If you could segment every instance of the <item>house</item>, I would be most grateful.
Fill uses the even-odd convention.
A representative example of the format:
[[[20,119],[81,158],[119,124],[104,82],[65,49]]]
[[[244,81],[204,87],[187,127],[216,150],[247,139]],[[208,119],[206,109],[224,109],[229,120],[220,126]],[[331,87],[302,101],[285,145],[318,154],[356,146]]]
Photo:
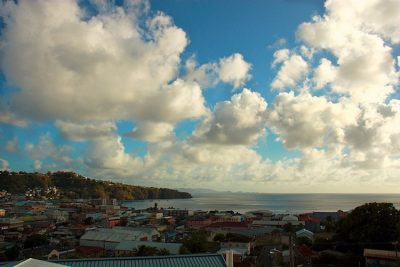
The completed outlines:
[[[24,222],[21,220],[13,218],[0,218],[0,229],[16,229],[22,227]]]
[[[305,228],[306,229],[314,233],[316,233],[320,231],[320,224],[321,220],[318,218],[313,217],[307,214],[303,215],[302,214],[299,218],[299,220],[304,222]]]
[[[304,225],[304,223],[303,221],[293,220],[286,221],[282,220],[278,221],[274,220],[255,220],[252,222],[252,226],[257,227],[263,227],[267,226],[278,227],[282,227],[287,224],[289,223],[293,225],[293,226]]]
[[[198,229],[204,228],[212,223],[212,220],[208,218],[196,218],[198,219],[188,220],[186,224],[187,228]]]
[[[203,228],[206,230],[212,232],[217,232],[223,230],[227,231],[232,230],[241,230],[248,229],[248,225],[246,223],[242,222],[215,222]]]

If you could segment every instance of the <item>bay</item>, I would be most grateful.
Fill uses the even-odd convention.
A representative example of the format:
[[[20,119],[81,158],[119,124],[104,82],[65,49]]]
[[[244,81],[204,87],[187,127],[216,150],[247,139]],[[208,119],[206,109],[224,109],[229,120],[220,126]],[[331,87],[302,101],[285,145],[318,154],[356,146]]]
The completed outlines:
[[[159,208],[165,208],[172,207],[181,209],[196,210],[213,210],[226,211],[231,210],[242,213],[252,210],[266,209],[276,213],[287,213],[296,214],[317,211],[335,211],[339,210],[348,211],[365,203],[374,202],[384,202],[393,203],[398,210],[400,207],[400,194],[274,194],[244,193],[215,192],[211,193],[194,193],[192,199],[146,200],[123,201],[122,205],[130,208],[143,209],[153,207],[156,202]]]

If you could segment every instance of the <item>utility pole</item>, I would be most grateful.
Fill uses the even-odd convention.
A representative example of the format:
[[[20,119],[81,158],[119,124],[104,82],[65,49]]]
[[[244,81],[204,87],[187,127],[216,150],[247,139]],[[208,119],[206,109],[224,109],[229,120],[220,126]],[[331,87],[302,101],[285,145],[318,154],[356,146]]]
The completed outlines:
[[[289,239],[289,265],[290,267],[294,267],[294,258],[293,247],[292,232],[290,232]]]

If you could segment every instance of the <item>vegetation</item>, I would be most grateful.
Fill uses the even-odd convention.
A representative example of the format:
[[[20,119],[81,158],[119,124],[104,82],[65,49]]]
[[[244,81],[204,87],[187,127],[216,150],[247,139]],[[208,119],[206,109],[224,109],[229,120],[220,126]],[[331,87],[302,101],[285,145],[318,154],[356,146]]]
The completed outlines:
[[[31,248],[40,246],[45,245],[46,245],[49,243],[48,239],[46,235],[34,234],[35,235],[28,236],[24,243],[24,247],[27,248]]]
[[[390,203],[368,203],[354,209],[345,217],[336,222],[336,223],[328,217],[324,222],[327,231],[317,236],[313,245],[313,249],[320,251],[330,249],[327,253],[323,253],[313,261],[316,266],[322,266],[329,263],[333,266],[364,266],[363,250],[366,248],[374,249],[395,250],[394,243],[400,239],[400,212]],[[333,238],[329,238],[333,230]]]
[[[208,251],[208,247],[207,236],[205,232],[201,231],[197,231],[197,232],[192,233],[190,237],[185,240],[184,241],[182,246],[180,249],[180,254],[197,253],[204,253]]]
[[[176,190],[164,188],[144,187],[106,181],[91,179],[72,172],[49,172],[45,174],[41,173],[14,172],[0,171],[0,190],[5,190],[10,193],[17,194],[24,194],[28,189],[39,188],[44,192],[51,186],[55,186],[59,191],[61,198],[73,199],[80,198],[86,199],[103,198],[115,198],[121,200],[146,199],[161,199],[184,198],[191,198],[191,194],[184,192],[180,192]]]
[[[347,242],[356,243],[354,242],[373,243],[390,243],[400,238],[400,212],[390,203],[368,203],[354,209],[347,217],[338,222],[336,232],[336,239]]]

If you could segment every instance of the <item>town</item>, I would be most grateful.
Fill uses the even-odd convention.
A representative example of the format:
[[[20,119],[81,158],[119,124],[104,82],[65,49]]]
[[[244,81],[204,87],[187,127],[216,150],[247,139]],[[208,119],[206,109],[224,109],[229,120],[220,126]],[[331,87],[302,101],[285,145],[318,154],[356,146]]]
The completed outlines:
[[[28,189],[24,195],[14,195],[4,191],[0,191],[0,260],[6,264],[29,260],[42,261],[54,261],[60,264],[70,264],[69,260],[78,259],[100,259],[112,262],[142,256],[160,257],[170,255],[166,259],[174,256],[181,257],[218,257],[222,266],[236,267],[255,266],[327,266],[334,259],[339,264],[333,266],[346,266],[347,255],[331,248],[329,243],[333,239],[335,223],[349,214],[346,212],[315,212],[303,214],[276,214],[267,210],[249,211],[243,214],[234,211],[200,210],[192,210],[169,207],[159,207],[156,199],[153,206],[139,210],[125,207],[115,199],[92,199],[58,200],[56,187],[48,187],[45,192],[42,188]],[[364,249],[365,262],[372,264],[366,266],[393,266],[391,265],[371,265],[378,262],[382,264],[398,261],[397,255],[391,255],[392,251]]]

